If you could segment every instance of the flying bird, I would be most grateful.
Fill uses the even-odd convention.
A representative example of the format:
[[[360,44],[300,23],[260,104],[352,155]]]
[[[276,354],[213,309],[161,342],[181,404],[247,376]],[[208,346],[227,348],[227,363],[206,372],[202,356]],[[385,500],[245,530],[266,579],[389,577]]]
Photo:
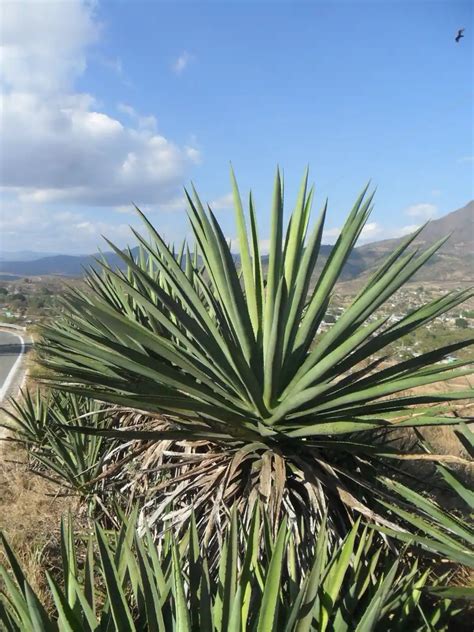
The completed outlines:
[[[460,39],[464,37],[463,33],[465,29],[463,28],[464,29],[459,29],[457,34],[455,38],[455,40],[458,44],[460,40]]]

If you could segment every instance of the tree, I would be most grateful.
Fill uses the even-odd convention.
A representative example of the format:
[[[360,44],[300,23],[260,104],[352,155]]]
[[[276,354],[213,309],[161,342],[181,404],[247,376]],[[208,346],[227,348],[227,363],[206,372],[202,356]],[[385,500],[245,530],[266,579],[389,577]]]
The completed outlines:
[[[15,293],[10,297],[12,301],[15,301],[23,303],[26,302],[27,298],[26,297],[23,293]]]
[[[46,306],[46,302],[45,299],[38,296],[34,296],[30,298],[29,303],[29,307],[33,309],[42,309]]]
[[[455,325],[460,328],[462,328],[464,329],[469,327],[469,324],[467,320],[463,318],[459,317],[455,319]]]

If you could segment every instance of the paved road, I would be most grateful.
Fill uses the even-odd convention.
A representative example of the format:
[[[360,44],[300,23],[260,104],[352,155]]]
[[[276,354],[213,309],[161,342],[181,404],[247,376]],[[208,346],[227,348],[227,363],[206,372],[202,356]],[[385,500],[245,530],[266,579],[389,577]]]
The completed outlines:
[[[0,400],[9,375],[18,357],[22,351],[22,346],[20,338],[16,335],[12,333],[0,331]]]

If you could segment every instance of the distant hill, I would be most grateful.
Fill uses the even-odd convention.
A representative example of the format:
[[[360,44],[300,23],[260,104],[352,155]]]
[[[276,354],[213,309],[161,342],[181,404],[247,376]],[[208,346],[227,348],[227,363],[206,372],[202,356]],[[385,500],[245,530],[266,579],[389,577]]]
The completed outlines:
[[[39,252],[27,250],[21,251],[8,251],[1,249],[0,252],[0,261],[17,262],[23,261],[25,262],[32,261],[40,259],[47,257],[58,256],[60,253],[46,252]]]
[[[0,273],[12,274],[22,276],[42,276],[51,275],[72,276],[76,277],[84,275],[84,270],[92,266],[97,268],[97,263],[95,258],[101,255],[91,255],[78,256],[68,255],[58,255],[45,257],[32,261],[0,261]],[[121,263],[120,257],[113,252],[103,253],[110,265],[120,267]]]
[[[59,255],[44,257],[36,260],[15,261],[0,261],[0,275],[15,275],[20,277],[29,276],[45,276],[52,275],[78,277],[84,275],[84,270],[93,267],[99,267],[96,261],[100,254],[79,256],[67,255]],[[365,262],[356,249],[348,260],[343,276],[344,279],[350,279],[362,273],[366,267]],[[111,266],[123,267],[123,263],[119,256],[113,252],[107,252],[103,254]],[[322,245],[318,267],[322,266],[328,257],[332,249],[331,245]],[[263,256],[263,265],[269,257]],[[137,249],[132,249],[133,253]],[[237,260],[238,255],[234,255]]]
[[[451,237],[438,253],[416,276],[416,280],[435,281],[474,281],[474,200],[464,207],[436,220],[431,221],[415,242],[416,246],[425,247],[451,232]],[[21,276],[60,275],[67,276],[82,276],[85,269],[96,264],[94,255],[77,256],[65,255],[54,255],[31,260],[19,260],[0,261],[0,274],[9,274]],[[364,276],[372,270],[392,251],[401,243],[404,238],[398,238],[371,243],[356,248],[351,254],[344,270],[343,280],[349,280]],[[332,250],[332,246],[322,245],[318,269],[323,265]],[[121,260],[115,253],[109,252],[104,255],[111,266],[121,266]]]
[[[413,246],[425,248],[447,235],[452,235],[438,252],[420,271],[416,276],[416,280],[429,281],[474,281],[474,201],[470,201],[466,206],[429,223],[415,241]],[[370,271],[376,266],[406,238],[404,237],[395,239],[385,240],[365,245],[356,249],[363,260],[365,271]]]
[[[343,270],[342,277],[343,280],[350,280],[359,276],[367,269],[367,264],[364,258],[360,253],[358,248],[353,250],[348,259]],[[315,276],[317,276],[322,269],[332,251],[333,247],[332,245],[321,244],[320,250],[316,267],[316,272]],[[263,269],[266,271],[268,263],[268,255],[262,256]]]

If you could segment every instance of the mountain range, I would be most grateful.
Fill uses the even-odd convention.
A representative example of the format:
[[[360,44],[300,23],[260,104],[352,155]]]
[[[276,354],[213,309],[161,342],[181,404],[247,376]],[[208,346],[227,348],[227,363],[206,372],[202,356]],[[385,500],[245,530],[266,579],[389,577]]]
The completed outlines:
[[[0,262],[4,261],[9,262],[19,262],[23,261],[25,262],[32,261],[40,259],[47,257],[57,256],[61,253],[53,252],[38,252],[29,250],[19,251],[14,251],[0,250]]]
[[[414,246],[420,248],[426,248],[445,236],[450,235],[450,237],[440,249],[425,265],[416,275],[416,280],[425,281],[474,281],[474,201],[470,201],[467,205],[436,220],[430,221],[414,242]],[[405,237],[374,242],[355,249],[361,257],[363,269],[359,271],[359,275],[374,268],[403,241]]]
[[[446,280],[453,281],[474,281],[474,201],[470,201],[466,206],[429,223],[415,241],[413,245],[425,248],[447,234],[452,235],[440,250],[417,275],[416,279],[426,281]],[[33,276],[57,275],[68,276],[82,276],[85,269],[96,265],[96,255],[75,256],[50,254],[46,257],[28,250],[21,253],[5,253],[0,258],[0,275]],[[345,280],[355,279],[369,273],[392,251],[401,243],[404,238],[396,238],[362,245],[354,249],[346,264],[343,276]],[[121,266],[121,260],[117,254],[111,252],[104,254],[111,266]],[[325,262],[333,247],[326,245],[321,247],[320,266]],[[8,254],[10,260],[4,260]]]

